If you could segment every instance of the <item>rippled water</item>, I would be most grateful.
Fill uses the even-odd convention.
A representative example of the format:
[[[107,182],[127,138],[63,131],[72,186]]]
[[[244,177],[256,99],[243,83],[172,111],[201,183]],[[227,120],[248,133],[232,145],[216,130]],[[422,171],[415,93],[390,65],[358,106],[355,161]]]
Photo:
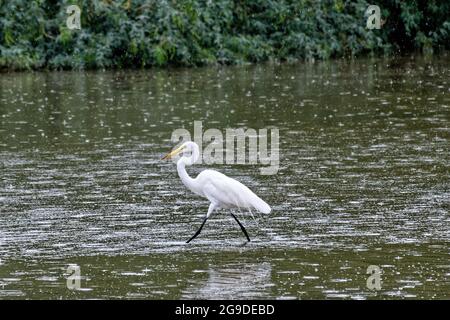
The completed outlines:
[[[0,74],[0,298],[164,298],[254,298],[299,299],[322,298],[450,298],[450,190],[449,186],[450,56],[431,59],[416,57],[388,60],[333,61],[315,64],[267,65],[222,68],[70,73],[65,72]],[[193,121],[202,121],[204,128],[278,128],[280,132],[280,171],[274,176],[259,175],[259,165],[197,165],[187,170],[193,175],[210,166],[245,183],[273,207],[272,214],[252,217],[239,213],[253,241],[247,243],[239,228],[225,210],[208,220],[200,236],[188,245],[184,243],[196,231],[208,207],[208,202],[187,191],[179,180],[174,163],[160,161],[161,156],[173,147],[170,138],[174,129],[183,127],[193,132]],[[77,263],[81,273],[81,290],[69,290],[66,285],[67,267]],[[382,271],[381,290],[371,290],[366,286],[368,265],[377,265]]]

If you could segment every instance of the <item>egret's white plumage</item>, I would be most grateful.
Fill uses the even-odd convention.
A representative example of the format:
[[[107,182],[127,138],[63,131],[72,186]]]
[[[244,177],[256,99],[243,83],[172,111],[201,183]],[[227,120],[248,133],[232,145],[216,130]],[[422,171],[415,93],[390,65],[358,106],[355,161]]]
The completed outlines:
[[[255,194],[247,187],[238,181],[214,170],[204,170],[195,178],[191,178],[186,171],[186,165],[191,165],[198,161],[199,155],[199,147],[195,142],[187,141],[162,159],[169,158],[182,152],[190,152],[192,156],[182,156],[177,163],[177,171],[182,181],[186,187],[195,193],[208,199],[211,203],[206,217],[197,233],[187,242],[189,242],[199,234],[206,220],[216,209],[225,208],[225,209],[234,208],[255,209],[263,213],[270,213],[271,209],[269,205]],[[238,223],[249,241],[248,235],[245,229],[236,217],[231,213],[233,217]]]
[[[195,190],[191,189],[193,191],[200,190],[199,194],[205,196],[210,202],[215,204],[219,208],[246,208],[251,209],[253,208],[263,213],[270,213],[271,209],[269,205],[260,198],[247,187],[235,179],[230,178],[223,174],[214,170],[206,170],[202,172],[194,179],[196,184],[201,187]]]

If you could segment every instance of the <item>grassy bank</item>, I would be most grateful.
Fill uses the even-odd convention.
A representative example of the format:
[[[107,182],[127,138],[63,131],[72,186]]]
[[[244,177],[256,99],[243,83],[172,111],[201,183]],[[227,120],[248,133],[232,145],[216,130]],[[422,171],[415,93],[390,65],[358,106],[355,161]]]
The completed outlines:
[[[365,11],[369,4],[364,0],[349,1],[337,0],[301,0],[293,1],[256,0],[252,1],[234,0],[181,0],[177,1],[155,0],[93,0],[89,1],[49,0],[0,0],[0,69],[7,70],[38,69],[79,69],[144,67],[174,65],[191,66],[210,64],[231,64],[272,60],[324,59],[372,54],[396,54],[416,50],[434,52],[450,48],[450,1],[403,1],[399,0],[370,2],[380,6],[383,25],[379,31],[366,29]],[[69,30],[66,24],[67,15],[66,8],[71,4],[77,4],[81,9],[81,30]]]

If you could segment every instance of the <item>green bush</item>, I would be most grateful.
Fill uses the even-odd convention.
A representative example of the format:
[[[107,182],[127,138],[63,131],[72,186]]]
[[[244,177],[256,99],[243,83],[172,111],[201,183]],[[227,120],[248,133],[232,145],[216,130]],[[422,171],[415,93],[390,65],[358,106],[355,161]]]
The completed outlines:
[[[395,53],[399,51],[449,49],[450,22],[448,18],[450,6],[448,1],[379,1],[378,5],[382,8],[382,17],[386,22],[381,30],[366,30],[364,13],[368,5],[366,0],[347,1],[341,0],[176,0],[91,0],[87,1],[53,0],[0,0],[0,69],[36,69],[40,68],[59,69],[120,68],[174,65],[189,66],[212,64],[231,64],[272,60],[323,59],[354,55]],[[81,9],[81,30],[69,30],[66,26],[66,8],[71,4],[77,4]]]

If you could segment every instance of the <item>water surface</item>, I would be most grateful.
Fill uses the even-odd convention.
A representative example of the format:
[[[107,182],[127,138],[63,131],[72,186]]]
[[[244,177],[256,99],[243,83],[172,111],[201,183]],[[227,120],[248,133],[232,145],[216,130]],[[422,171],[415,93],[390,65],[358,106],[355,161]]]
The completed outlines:
[[[313,64],[262,65],[238,67],[135,71],[89,72],[14,73],[0,75],[0,298],[64,299],[69,298],[130,298],[155,299],[232,298],[287,299],[450,298],[450,200],[449,182],[450,56],[430,59],[412,57],[390,60],[333,61]],[[280,169],[276,175],[264,176],[259,174],[260,165],[197,165],[187,170],[193,175],[212,167],[246,184],[273,207],[272,214],[252,217],[238,212],[253,241],[247,244],[238,226],[224,210],[208,221],[200,236],[188,245],[184,243],[199,227],[209,203],[186,190],[178,178],[174,163],[160,161],[161,156],[172,148],[171,132],[179,127],[193,131],[193,121],[202,121],[204,128],[278,128],[280,132]],[[80,265],[82,290],[69,290],[66,285],[67,267],[72,264]],[[383,271],[381,290],[370,290],[366,285],[369,265],[377,265]]]

